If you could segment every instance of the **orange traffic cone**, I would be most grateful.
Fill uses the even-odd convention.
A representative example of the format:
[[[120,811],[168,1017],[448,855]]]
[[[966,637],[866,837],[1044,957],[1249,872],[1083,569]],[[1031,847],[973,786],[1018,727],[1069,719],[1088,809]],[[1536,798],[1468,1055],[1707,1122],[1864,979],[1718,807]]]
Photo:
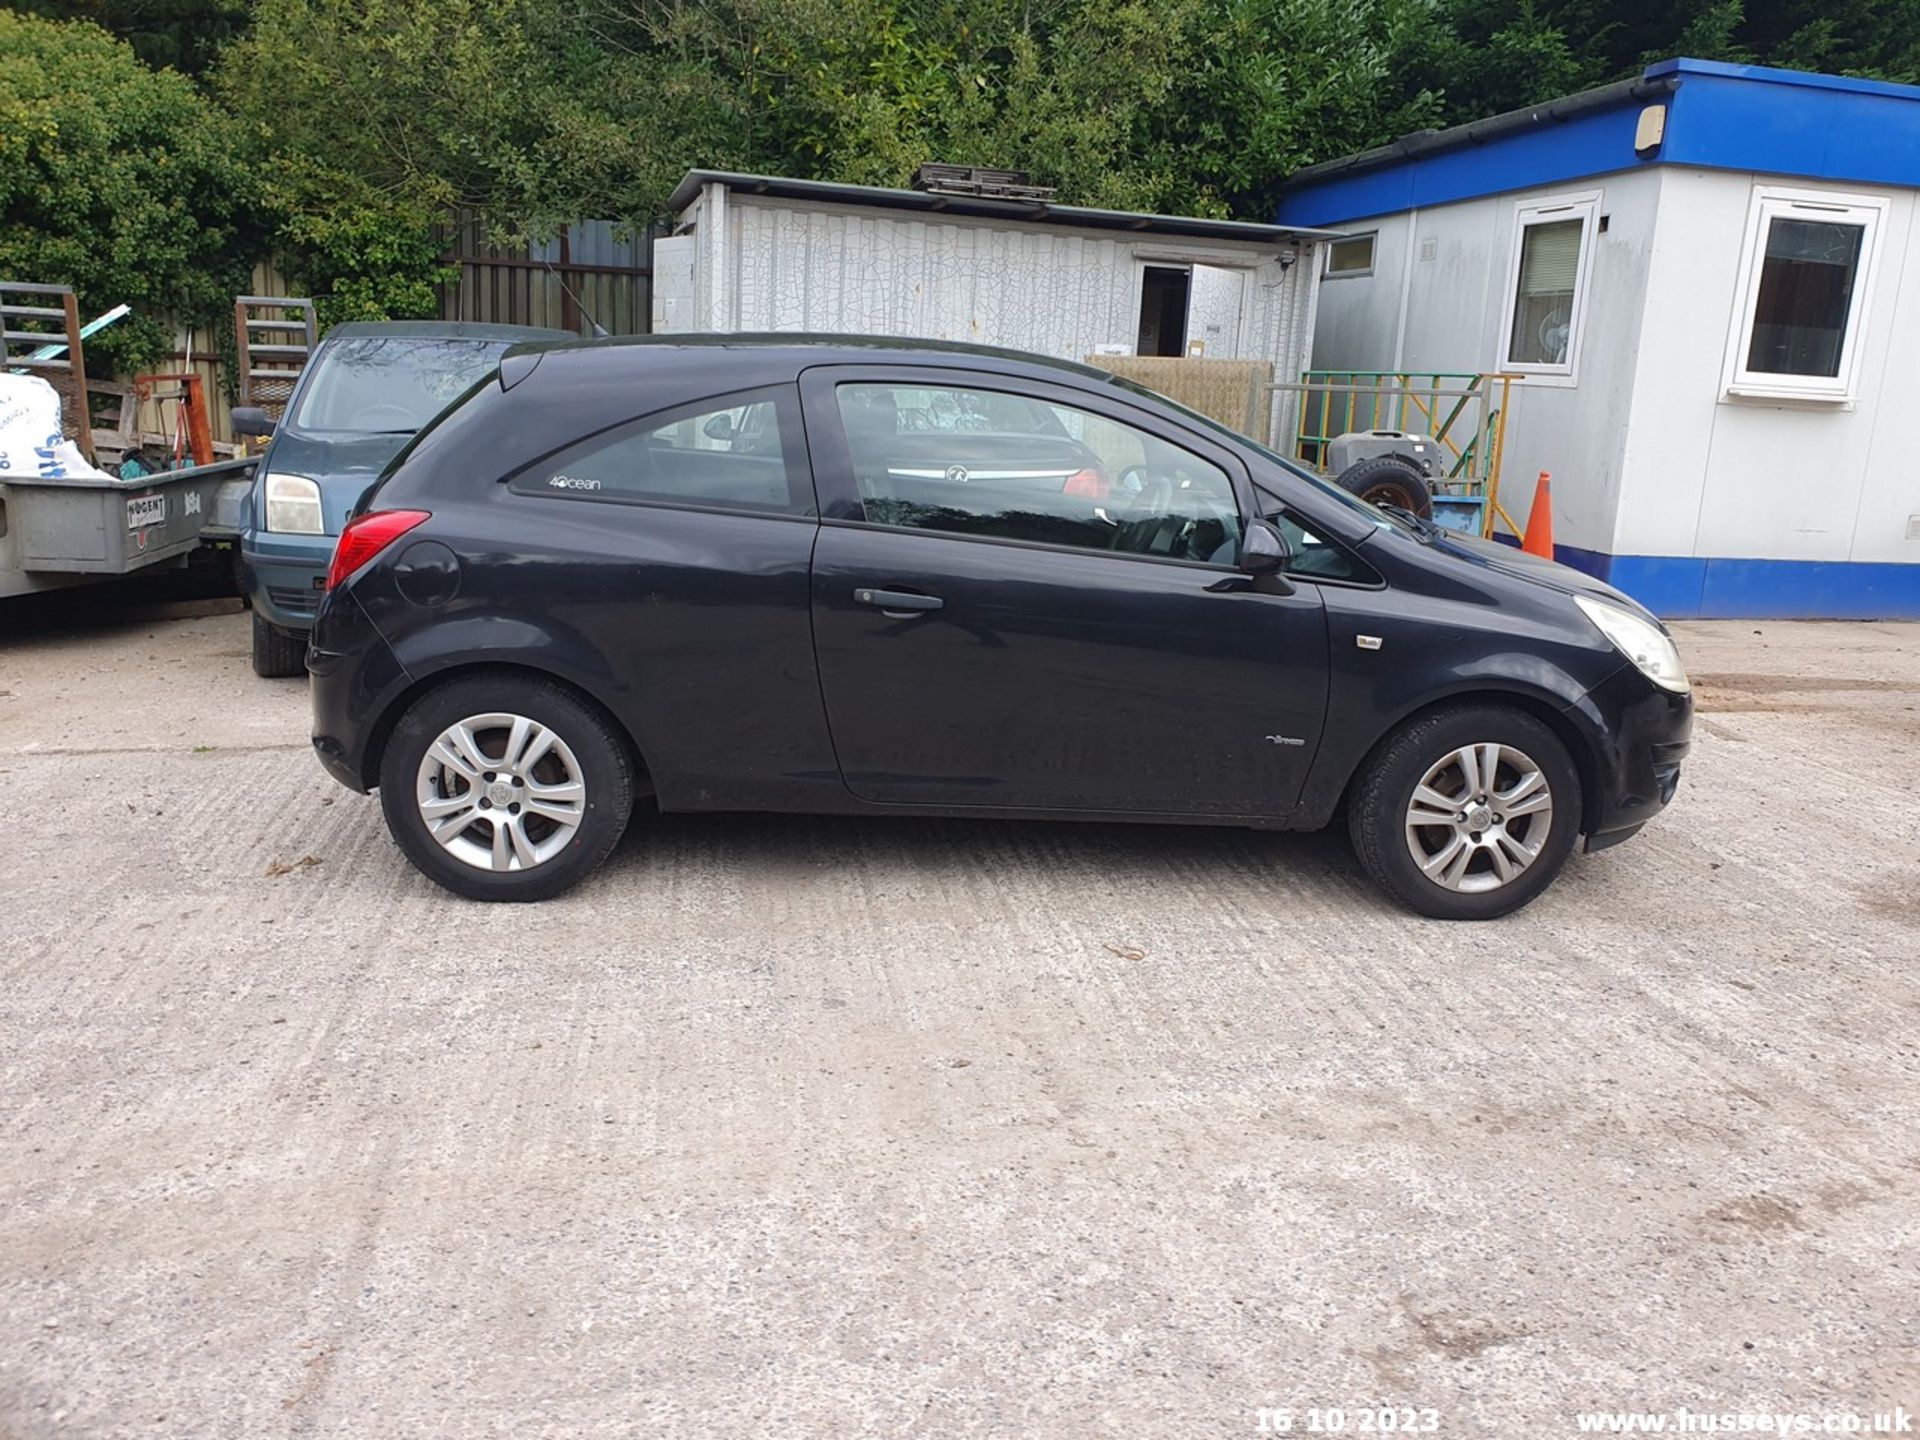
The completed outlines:
[[[1530,510],[1521,547],[1524,551],[1550,560],[1554,558],[1550,484],[1550,473],[1544,470],[1539,473],[1534,500]]]

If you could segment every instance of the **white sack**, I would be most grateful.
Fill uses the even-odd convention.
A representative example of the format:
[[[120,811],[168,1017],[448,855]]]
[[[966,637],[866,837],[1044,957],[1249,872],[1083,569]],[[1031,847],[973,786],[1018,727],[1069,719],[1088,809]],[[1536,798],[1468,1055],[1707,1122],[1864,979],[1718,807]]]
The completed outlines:
[[[76,445],[62,435],[60,395],[47,380],[31,374],[0,373],[0,475],[28,478],[103,477],[84,458]]]

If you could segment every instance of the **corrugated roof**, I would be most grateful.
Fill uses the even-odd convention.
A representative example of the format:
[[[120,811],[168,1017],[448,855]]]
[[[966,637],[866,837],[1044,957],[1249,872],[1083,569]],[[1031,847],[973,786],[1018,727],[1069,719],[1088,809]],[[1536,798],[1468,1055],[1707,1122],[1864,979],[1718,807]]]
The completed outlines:
[[[1045,225],[1127,232],[1135,234],[1273,245],[1326,239],[1332,232],[1296,226],[1126,212],[1062,205],[1047,201],[1009,200],[719,171],[696,170],[688,172],[671,196],[668,206],[677,213],[688,207],[706,185],[721,184],[731,192],[790,200],[992,220],[1010,224]]]

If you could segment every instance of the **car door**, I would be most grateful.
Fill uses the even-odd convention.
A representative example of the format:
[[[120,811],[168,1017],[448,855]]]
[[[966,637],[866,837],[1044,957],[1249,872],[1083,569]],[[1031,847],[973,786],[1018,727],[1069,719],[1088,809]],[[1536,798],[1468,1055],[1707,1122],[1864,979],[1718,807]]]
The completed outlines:
[[[812,608],[817,667],[842,777],[856,797],[878,803],[1112,812],[1281,816],[1291,808],[1318,740],[1327,699],[1327,626],[1317,590],[1235,568],[1248,491],[1245,469],[1225,447],[1110,394],[971,371],[910,367],[822,366],[803,373],[801,391],[823,519],[812,562]],[[1047,423],[1033,423],[1014,402],[1045,410]]]
[[[513,564],[485,567],[498,589],[483,599],[496,625],[526,608],[537,612],[525,632],[567,635],[569,658],[604,669],[594,680],[633,727],[666,808],[783,808],[813,784],[838,794],[813,662],[809,565],[817,519],[796,392],[791,385],[775,385],[685,401],[607,428],[545,456],[513,475],[499,500],[507,515],[492,522],[513,536]]]

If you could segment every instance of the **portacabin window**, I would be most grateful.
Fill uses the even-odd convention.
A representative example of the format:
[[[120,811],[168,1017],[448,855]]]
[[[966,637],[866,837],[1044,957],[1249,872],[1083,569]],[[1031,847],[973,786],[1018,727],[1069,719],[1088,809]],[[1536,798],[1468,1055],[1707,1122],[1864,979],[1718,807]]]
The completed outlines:
[[[1576,373],[1600,200],[1598,192],[1546,198],[1517,207],[1502,363],[1507,370],[1546,380],[1571,384]]]
[[[1326,279],[1349,278],[1371,275],[1374,269],[1376,233],[1371,232],[1332,240],[1326,246],[1323,274]]]
[[[1854,399],[1865,310],[1880,235],[1889,206],[1885,198],[1761,186],[1755,190],[1750,209],[1732,329],[1729,340],[1724,389],[1727,397],[1845,402]]]

